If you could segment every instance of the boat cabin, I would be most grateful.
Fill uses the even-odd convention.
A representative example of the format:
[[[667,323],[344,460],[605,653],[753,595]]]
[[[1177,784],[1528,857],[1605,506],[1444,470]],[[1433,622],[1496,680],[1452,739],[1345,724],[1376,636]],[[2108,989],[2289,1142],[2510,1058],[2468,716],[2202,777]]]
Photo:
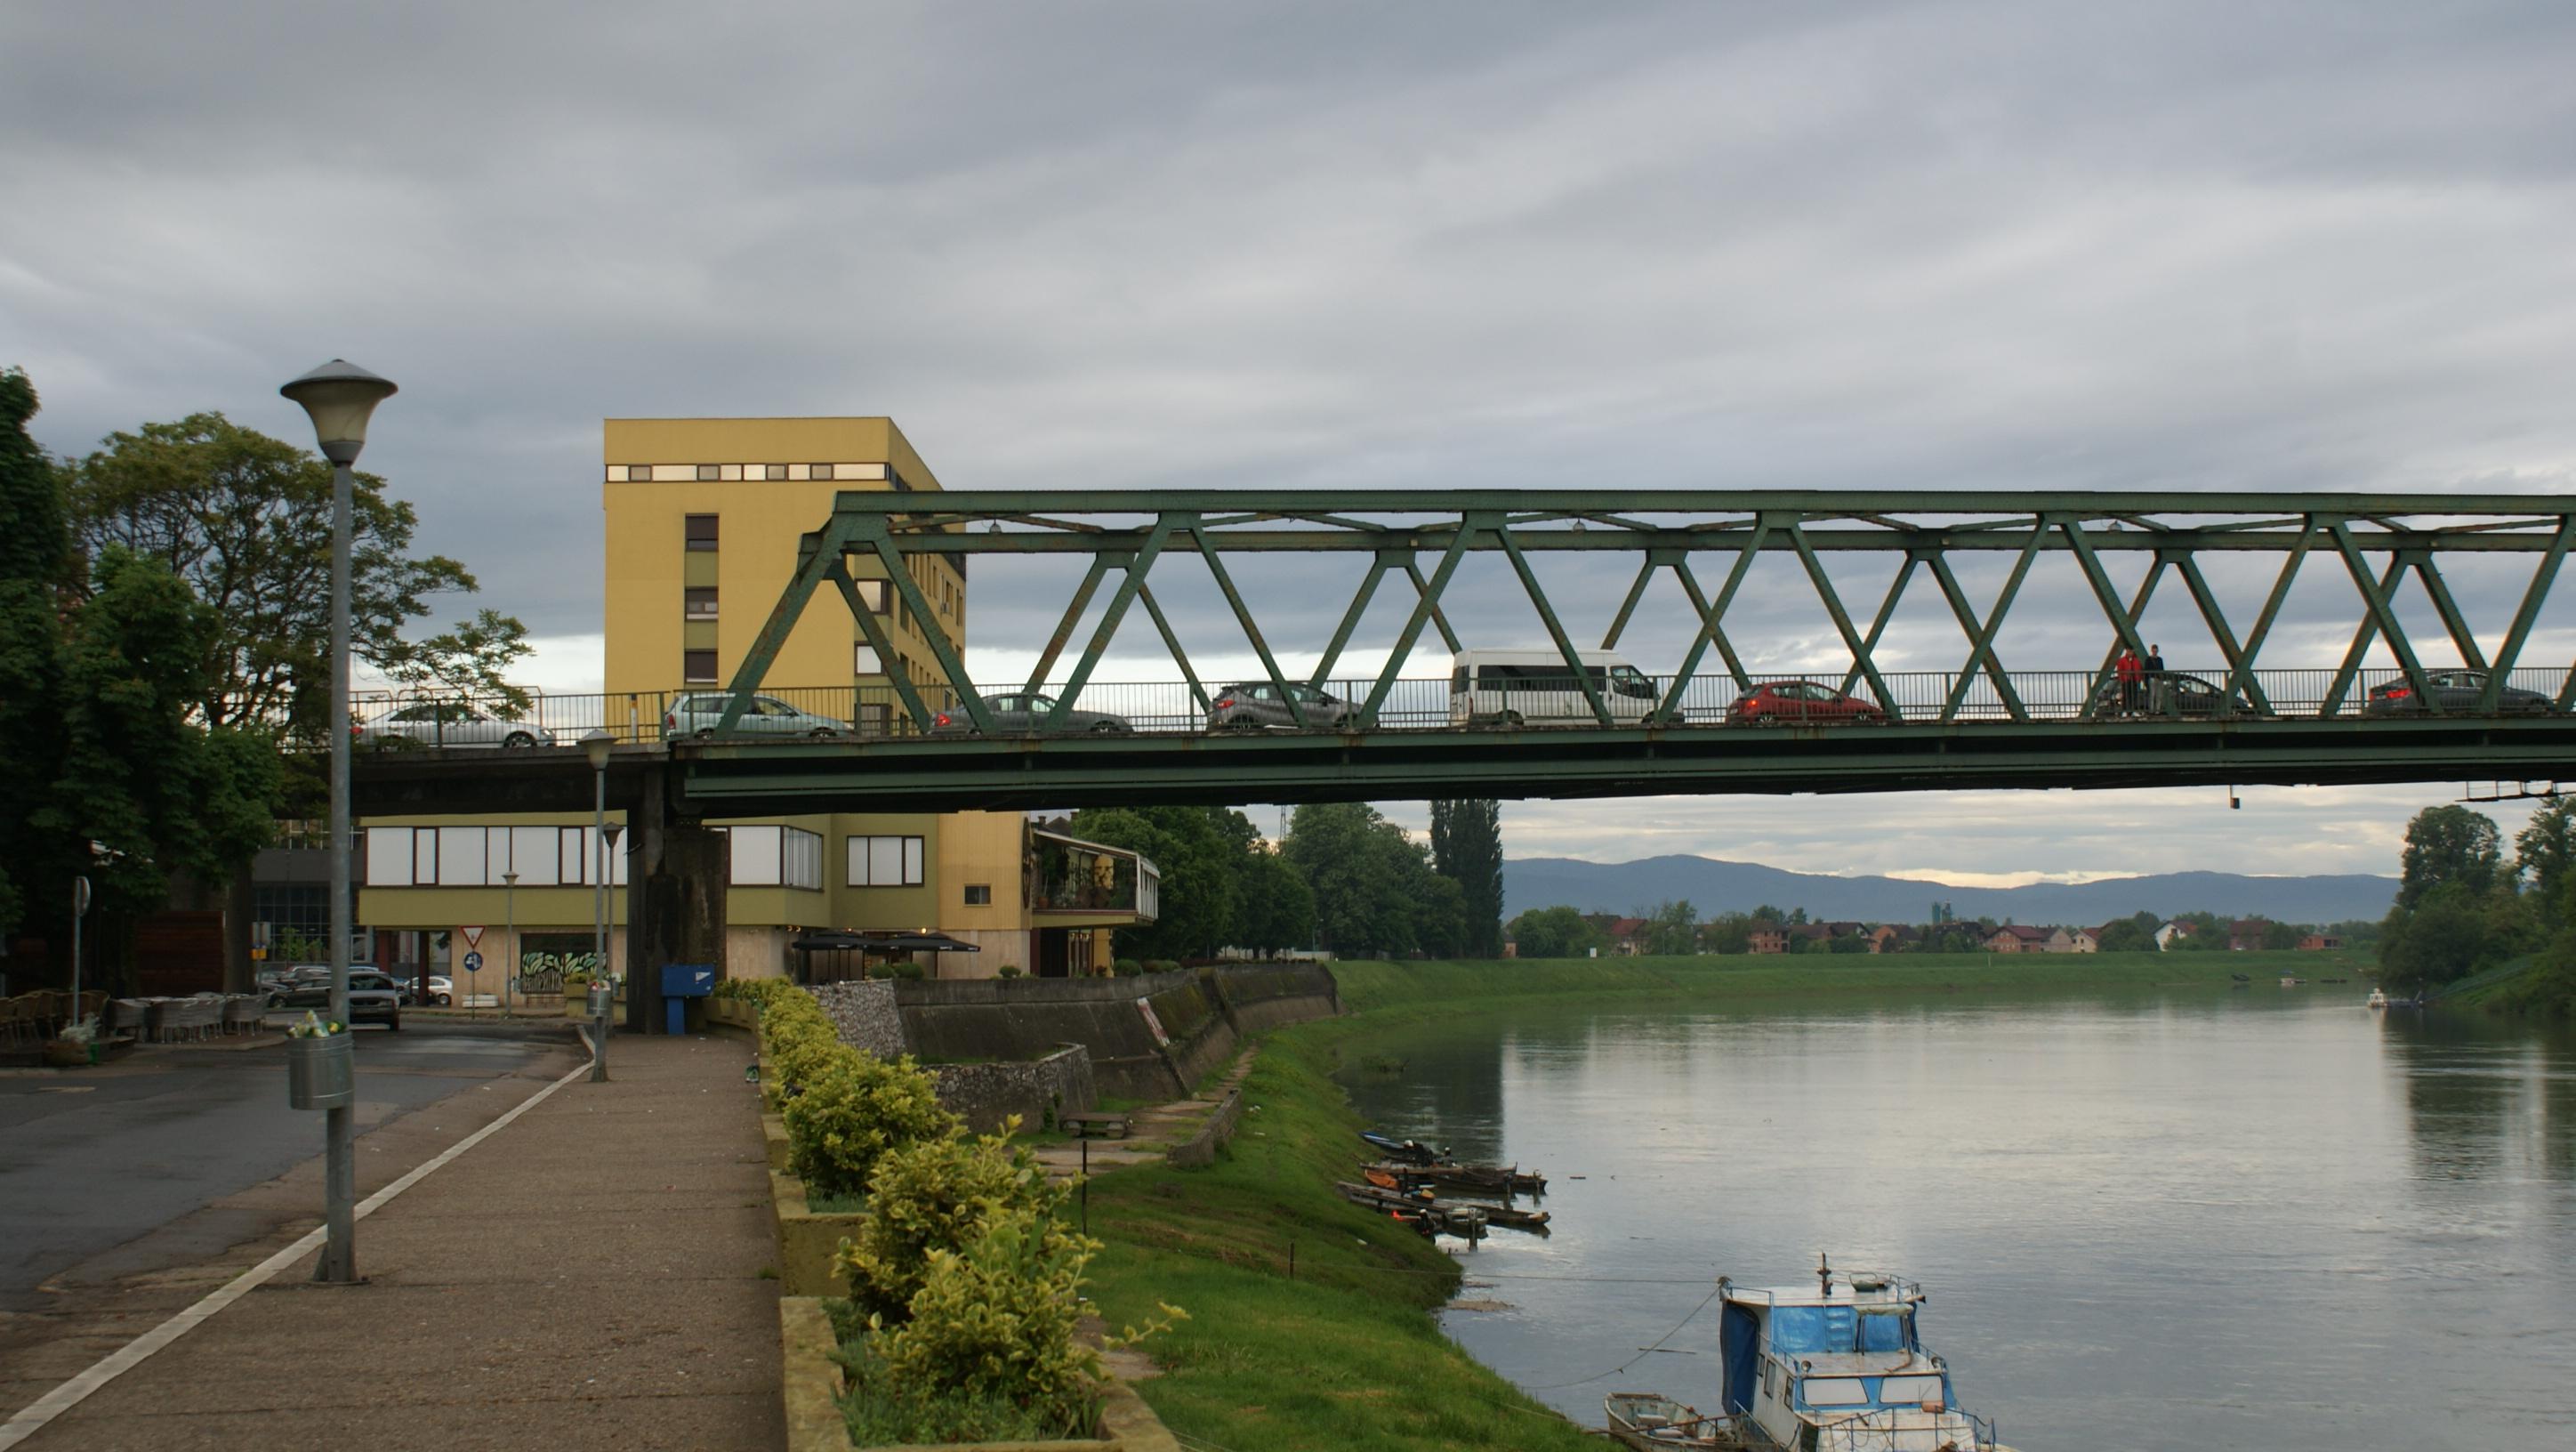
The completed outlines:
[[[1917,1315],[1926,1293],[1914,1281],[1821,1268],[1814,1286],[1758,1289],[1721,1285],[1723,1307],[1720,1334],[1724,1409],[1749,1425],[1756,1443],[1802,1452],[1913,1452],[1994,1447],[1992,1427],[1958,1409],[1948,1367],[1919,1341]]]

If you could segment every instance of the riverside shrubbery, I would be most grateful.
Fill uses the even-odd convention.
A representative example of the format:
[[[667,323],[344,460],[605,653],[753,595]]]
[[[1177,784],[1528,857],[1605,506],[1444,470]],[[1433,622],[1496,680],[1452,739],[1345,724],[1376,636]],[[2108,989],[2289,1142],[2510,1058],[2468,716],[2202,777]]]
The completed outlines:
[[[1099,1246],[1057,1218],[1070,1193],[1003,1134],[972,1138],[936,1100],[932,1081],[908,1056],[889,1061],[844,1044],[812,995],[790,987],[762,993],[761,1039],[771,1072],[767,1092],[784,1111],[792,1170],[816,1197],[865,1195],[858,1235],[842,1242],[836,1264],[852,1285],[850,1301],[828,1303],[851,1383],[842,1407],[858,1445],[1083,1434],[1098,1420],[1099,1357],[1076,1338],[1086,1268]],[[1164,1306],[1164,1315],[1121,1339],[1141,1339],[1185,1314]]]

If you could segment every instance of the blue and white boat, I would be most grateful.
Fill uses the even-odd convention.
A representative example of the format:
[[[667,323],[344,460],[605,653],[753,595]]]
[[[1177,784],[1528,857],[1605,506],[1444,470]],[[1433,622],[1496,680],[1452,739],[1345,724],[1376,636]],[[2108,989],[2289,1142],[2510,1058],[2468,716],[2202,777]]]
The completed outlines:
[[[1814,1286],[1752,1290],[1720,1280],[1723,1409],[1746,1446],[1795,1452],[2002,1452],[1992,1423],[1960,1409],[1948,1365],[1920,1342],[1917,1313],[1927,1296],[1918,1283],[1884,1275],[1835,1271],[1820,1259]]]

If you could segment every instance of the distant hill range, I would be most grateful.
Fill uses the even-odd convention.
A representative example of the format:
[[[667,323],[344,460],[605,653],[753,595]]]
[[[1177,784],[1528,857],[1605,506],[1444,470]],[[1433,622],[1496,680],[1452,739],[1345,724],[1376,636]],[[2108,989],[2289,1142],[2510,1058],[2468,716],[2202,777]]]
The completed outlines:
[[[2317,924],[2384,917],[2400,883],[2393,877],[2361,875],[2263,877],[2211,872],[2189,872],[2008,888],[1980,888],[1876,876],[1848,877],[1817,875],[1690,855],[1671,855],[1613,864],[1554,858],[1509,859],[1504,863],[1505,918],[1531,908],[1566,904],[1587,912],[1631,914],[1669,900],[1689,900],[1703,919],[1768,903],[1785,911],[1804,908],[1811,919],[1928,923],[1934,901],[1949,903],[1958,917],[2046,925],[2095,925],[2144,910],[2162,916],[2191,911]]]

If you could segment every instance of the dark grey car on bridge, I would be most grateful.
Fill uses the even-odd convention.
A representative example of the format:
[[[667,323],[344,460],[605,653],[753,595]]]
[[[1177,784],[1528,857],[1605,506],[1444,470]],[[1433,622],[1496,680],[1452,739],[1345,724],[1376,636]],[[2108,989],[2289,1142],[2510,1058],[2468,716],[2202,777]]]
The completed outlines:
[[[1265,681],[1227,685],[1212,696],[1207,721],[1208,730],[1249,730],[1267,728],[1295,728],[1298,723],[1281,688]],[[1290,682],[1283,688],[1303,711],[1306,727],[1317,729],[1343,729],[1357,711],[1355,704],[1303,683]]]
[[[2443,713],[2479,713],[2489,678],[2488,672],[2469,669],[2427,671],[2425,680]],[[2364,710],[2371,715],[2400,715],[2427,714],[2429,707],[2410,681],[2403,678],[2371,687]],[[2554,702],[2544,694],[2507,685],[2499,690],[2494,710],[2502,715],[2545,714],[2554,710]]]
[[[1060,723],[1053,719],[1058,703],[1053,697],[1031,692],[1011,692],[985,697],[983,702],[995,734],[1026,735],[1050,732],[1104,734],[1127,734],[1134,729],[1128,718],[1110,713],[1078,709],[1068,710]],[[961,709],[938,713],[933,719],[932,734],[960,735],[977,733],[973,719]]]

